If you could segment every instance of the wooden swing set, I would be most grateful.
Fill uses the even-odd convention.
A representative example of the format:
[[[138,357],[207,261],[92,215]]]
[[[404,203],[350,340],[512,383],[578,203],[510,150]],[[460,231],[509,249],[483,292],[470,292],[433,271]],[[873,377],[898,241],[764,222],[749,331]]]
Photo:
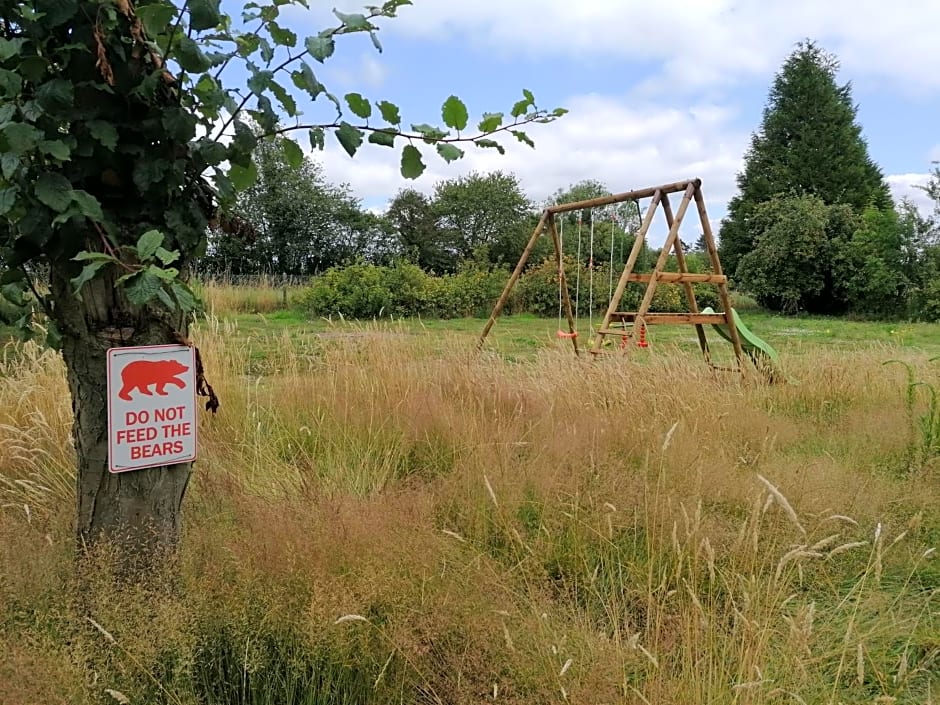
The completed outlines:
[[[505,286],[478,341],[480,349],[507,301],[541,235],[547,232],[552,239],[558,271],[561,309],[566,313],[568,331],[559,330],[559,337],[570,339],[576,354],[580,354],[577,326],[565,273],[563,247],[556,216],[574,211],[587,210],[628,202],[639,204],[640,199],[651,199],[616,287],[612,285],[612,267],[610,300],[601,325],[595,333],[590,350],[593,355],[603,354],[607,335],[621,338],[620,351],[625,352],[631,349],[630,341],[639,330],[642,345],[645,341],[646,325],[690,324],[695,326],[699,345],[706,362],[713,367],[704,325],[722,325],[734,349],[735,369],[740,369],[744,352],[730,301],[727,276],[723,274],[702,192],[700,179],[693,179],[586,200],[550,206],[544,210],[509,280]],[[711,273],[703,274],[689,272],[679,233],[680,227],[693,200],[699,215],[701,230],[711,265]],[[648,273],[636,273],[635,269],[655,215],[661,206],[669,231],[653,269]],[[661,313],[649,311],[658,284],[677,284],[684,288],[689,310],[685,313]],[[697,283],[716,284],[723,312],[699,311],[693,286]],[[647,285],[637,311],[618,311],[627,286],[631,281]],[[678,271],[668,273],[665,269],[670,254],[675,254]],[[674,214],[669,196],[675,193],[684,194]],[[591,255],[593,266],[593,216]],[[614,261],[611,247],[611,266]]]

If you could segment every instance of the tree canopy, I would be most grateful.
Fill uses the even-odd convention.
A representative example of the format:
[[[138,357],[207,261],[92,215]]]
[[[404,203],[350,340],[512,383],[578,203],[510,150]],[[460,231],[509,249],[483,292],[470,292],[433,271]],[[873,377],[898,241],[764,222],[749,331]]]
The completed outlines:
[[[61,342],[75,413],[78,531],[83,546],[104,535],[131,544],[171,546],[179,537],[182,500],[190,474],[189,464],[153,468],[116,476],[108,476],[105,354],[110,347],[188,342],[188,315],[198,304],[184,277],[190,263],[205,253],[209,224],[229,233],[245,232],[231,212],[238,192],[253,186],[260,173],[254,154],[259,144],[276,135],[291,165],[303,162],[303,138],[315,150],[334,140],[352,157],[364,146],[399,149],[402,177],[413,179],[424,173],[427,150],[449,162],[462,157],[467,147],[502,150],[500,135],[532,144],[523,127],[554,120],[566,111],[541,109],[528,89],[507,111],[484,113],[473,123],[467,106],[454,94],[442,100],[438,125],[406,120],[398,104],[353,93],[332,94],[317,73],[347,35],[366,34],[380,52],[379,21],[392,18],[411,0],[389,0],[358,13],[335,12],[333,25],[304,38],[290,28],[284,9],[294,4],[309,9],[306,0],[248,1],[237,18],[224,13],[219,0],[31,0],[3,4],[0,37],[0,279],[5,298],[25,307],[19,323],[27,330],[34,319],[25,295],[46,314],[53,342]],[[203,378],[199,386],[213,409],[217,403]],[[37,271],[48,274],[48,288],[36,286]]]
[[[894,205],[880,169],[871,159],[859,125],[850,84],[839,85],[836,80],[839,64],[836,58],[811,41],[805,41],[787,58],[772,84],[760,128],[754,135],[745,157],[745,167],[737,178],[738,192],[729,203],[728,214],[720,229],[720,252],[724,268],[734,274],[743,257],[754,248],[759,234],[755,227],[762,220],[754,216],[759,205],[779,196],[815,196],[826,204],[848,204],[858,213],[870,206],[884,210]]]

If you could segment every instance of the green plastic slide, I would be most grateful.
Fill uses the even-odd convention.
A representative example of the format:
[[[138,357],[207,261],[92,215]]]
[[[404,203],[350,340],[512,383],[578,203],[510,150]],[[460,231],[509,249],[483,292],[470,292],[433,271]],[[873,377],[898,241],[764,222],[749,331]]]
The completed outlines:
[[[732,319],[737,330],[743,351],[747,354],[758,368],[768,373],[772,379],[776,378],[780,371],[778,354],[772,346],[757,336],[747,328],[734,308],[731,308]],[[730,334],[725,324],[712,324],[713,328],[725,339],[731,342]],[[715,313],[710,306],[701,311],[706,314]]]

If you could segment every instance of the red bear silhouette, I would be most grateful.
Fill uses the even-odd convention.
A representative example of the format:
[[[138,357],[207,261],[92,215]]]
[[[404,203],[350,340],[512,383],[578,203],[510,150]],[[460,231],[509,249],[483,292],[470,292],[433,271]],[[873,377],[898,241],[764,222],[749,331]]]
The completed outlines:
[[[182,389],[186,388],[186,383],[177,377],[188,371],[189,367],[183,365],[177,361],[172,360],[140,360],[132,362],[125,366],[121,372],[122,386],[118,396],[125,401],[131,401],[130,392],[136,390],[146,395],[153,395],[148,386],[156,385],[156,393],[163,396],[167,395],[165,388],[169,383]]]

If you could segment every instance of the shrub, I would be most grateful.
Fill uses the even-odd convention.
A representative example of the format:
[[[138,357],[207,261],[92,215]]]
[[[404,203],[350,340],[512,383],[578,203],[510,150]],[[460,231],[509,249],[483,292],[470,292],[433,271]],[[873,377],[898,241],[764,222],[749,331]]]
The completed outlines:
[[[310,316],[340,315],[350,318],[376,318],[386,316],[423,316],[441,318],[476,316],[488,314],[503,288],[508,275],[503,271],[471,264],[452,275],[437,277],[429,275],[415,265],[408,263],[399,263],[389,267],[359,264],[329,270],[324,274],[314,279],[302,299],[302,305]],[[518,293],[506,307],[507,314],[518,310]]]

